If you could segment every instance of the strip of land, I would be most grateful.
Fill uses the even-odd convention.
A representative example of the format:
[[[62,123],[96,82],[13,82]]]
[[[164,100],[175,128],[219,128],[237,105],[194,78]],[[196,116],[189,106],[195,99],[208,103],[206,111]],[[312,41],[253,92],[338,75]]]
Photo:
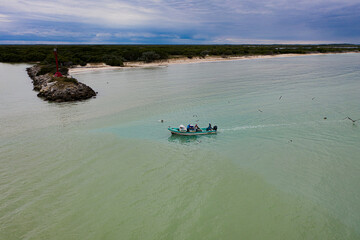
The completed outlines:
[[[212,62],[233,61],[244,60],[257,59],[280,58],[286,57],[305,56],[314,55],[337,54],[360,53],[360,52],[348,52],[344,53],[321,53],[299,54],[287,54],[265,55],[243,56],[217,56],[195,57],[190,58],[186,57],[179,57],[162,60],[157,60],[152,62],[136,61],[125,62],[123,67],[115,66],[111,66],[104,63],[89,63],[85,66],[76,65],[69,69],[69,74],[73,74],[101,70],[111,70],[127,68],[133,68],[156,67],[167,66],[177,64],[190,64]]]

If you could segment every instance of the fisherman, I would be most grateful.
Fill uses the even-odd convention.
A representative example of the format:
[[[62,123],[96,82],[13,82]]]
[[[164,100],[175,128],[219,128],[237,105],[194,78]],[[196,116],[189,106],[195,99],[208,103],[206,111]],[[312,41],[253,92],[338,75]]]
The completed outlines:
[[[196,132],[201,132],[202,131],[196,123],[195,128]]]
[[[205,130],[207,131],[211,131],[212,129],[210,122],[209,125],[207,129]]]
[[[193,126],[190,124],[188,124],[187,129],[188,133],[190,130],[194,130],[194,126]]]

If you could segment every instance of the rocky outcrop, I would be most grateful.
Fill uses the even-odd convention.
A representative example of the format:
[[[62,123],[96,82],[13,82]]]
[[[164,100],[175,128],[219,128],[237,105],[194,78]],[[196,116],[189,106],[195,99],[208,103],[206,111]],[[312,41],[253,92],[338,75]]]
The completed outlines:
[[[37,65],[34,66],[27,69],[28,74],[33,81],[34,90],[39,91],[38,96],[50,101],[62,102],[84,100],[96,96],[95,91],[88,86],[84,84],[77,81],[76,79],[68,77],[58,78],[52,76],[52,74],[37,75],[41,69],[41,67]]]

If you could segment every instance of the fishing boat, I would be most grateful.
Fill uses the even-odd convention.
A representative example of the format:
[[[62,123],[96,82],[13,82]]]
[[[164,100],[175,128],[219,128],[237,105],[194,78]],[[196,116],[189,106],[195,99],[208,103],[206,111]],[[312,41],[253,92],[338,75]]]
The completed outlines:
[[[207,130],[207,128],[201,128],[197,130],[193,129],[194,130],[188,130],[185,126],[181,125],[180,124],[179,128],[173,128],[169,127],[168,129],[172,134],[179,135],[190,136],[201,135],[216,134],[217,132],[217,126],[214,126],[211,130]]]

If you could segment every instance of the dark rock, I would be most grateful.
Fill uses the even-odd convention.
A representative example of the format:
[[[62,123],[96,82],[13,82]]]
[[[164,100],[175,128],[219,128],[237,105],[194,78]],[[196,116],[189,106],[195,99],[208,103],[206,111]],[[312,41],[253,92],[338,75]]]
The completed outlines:
[[[33,81],[34,90],[40,92],[36,95],[43,98],[46,100],[58,102],[76,101],[88,99],[96,95],[95,91],[88,86],[84,84],[79,82],[75,79],[65,78],[53,78],[51,74],[46,74],[37,76],[37,74],[41,69],[41,67],[36,65],[27,69],[28,74]]]

